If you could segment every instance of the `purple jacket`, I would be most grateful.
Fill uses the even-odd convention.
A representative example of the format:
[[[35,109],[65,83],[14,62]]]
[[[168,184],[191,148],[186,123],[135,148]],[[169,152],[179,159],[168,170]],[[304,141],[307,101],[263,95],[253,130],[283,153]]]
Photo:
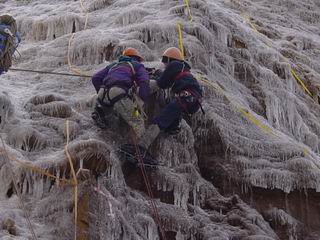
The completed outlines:
[[[150,93],[149,81],[149,77],[148,73],[145,68],[144,65],[137,61],[133,58],[125,56],[121,56],[119,59],[119,62],[130,62],[133,66],[135,70],[136,75],[135,76],[135,80],[133,79],[132,70],[129,64],[124,64],[116,65],[118,62],[113,63],[109,65],[104,69],[95,74],[92,78],[92,82],[97,92],[98,92],[101,86],[111,87],[116,86],[120,87],[127,91],[133,86],[135,81],[139,89],[139,97],[145,102],[147,101]]]

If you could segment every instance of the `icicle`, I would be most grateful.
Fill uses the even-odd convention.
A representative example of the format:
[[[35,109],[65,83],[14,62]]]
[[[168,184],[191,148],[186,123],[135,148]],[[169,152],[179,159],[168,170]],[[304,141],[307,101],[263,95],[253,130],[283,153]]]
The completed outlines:
[[[23,21],[18,21],[19,29],[22,34],[29,40],[34,40],[38,41],[45,40],[53,40],[66,34],[70,34],[70,33],[79,31],[84,27],[84,23],[78,15],[69,12],[69,13],[62,16],[55,16],[43,19],[35,20],[28,18],[24,18]]]
[[[13,116],[14,110],[14,108],[9,97],[7,93],[3,92],[0,92],[0,126],[0,130],[8,123],[9,119]]]

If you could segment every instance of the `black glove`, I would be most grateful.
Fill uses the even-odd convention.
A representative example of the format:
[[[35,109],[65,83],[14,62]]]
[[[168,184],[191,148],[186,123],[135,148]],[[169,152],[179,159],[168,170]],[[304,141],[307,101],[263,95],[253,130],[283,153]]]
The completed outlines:
[[[149,75],[153,75],[156,69],[154,68],[145,68],[147,71]]]
[[[153,74],[156,78],[158,78],[162,75],[163,71],[159,69],[156,69]]]
[[[159,78],[161,76],[162,72],[162,70],[154,68],[146,68],[146,69],[148,72],[150,78],[155,79]]]

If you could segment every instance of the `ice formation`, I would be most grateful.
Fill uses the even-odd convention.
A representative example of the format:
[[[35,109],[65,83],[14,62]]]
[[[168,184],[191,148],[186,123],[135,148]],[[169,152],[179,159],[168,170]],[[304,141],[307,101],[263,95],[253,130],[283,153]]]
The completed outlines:
[[[12,116],[14,111],[14,107],[8,95],[9,94],[5,92],[1,92],[3,93],[0,93],[0,129],[4,127],[9,121]]]
[[[159,66],[160,55],[168,46],[179,46],[178,23],[182,29],[184,52],[205,92],[204,106],[206,114],[199,113],[182,121],[182,131],[176,136],[160,135],[151,148],[151,153],[159,160],[161,167],[146,169],[166,239],[216,239],[270,240],[274,239],[307,240],[320,239],[320,224],[318,200],[320,190],[319,123],[320,113],[318,89],[320,85],[320,36],[320,5],[318,0],[299,1],[265,0],[261,1],[245,0],[190,0],[188,9],[184,1],[163,0],[129,1],[96,0],[74,1],[25,1],[1,0],[0,14],[9,13],[15,17],[23,39],[19,49],[22,57],[15,59],[14,67],[59,72],[68,72],[70,65],[89,75],[116,59],[127,45],[138,48],[146,58],[145,66]],[[78,239],[162,239],[140,170],[122,162],[117,155],[117,147],[130,139],[127,127],[115,118],[112,129],[102,131],[95,126],[90,117],[95,100],[95,92],[88,78],[33,74],[10,71],[1,76],[0,109],[0,142],[0,239],[21,239],[32,238],[23,209],[19,209],[19,200],[9,171],[13,171],[20,192],[30,212],[31,225],[39,239],[74,239],[74,225],[77,226]],[[73,175],[70,161],[76,173],[88,169],[91,174],[88,178],[78,175],[78,222],[74,220],[75,211]]]

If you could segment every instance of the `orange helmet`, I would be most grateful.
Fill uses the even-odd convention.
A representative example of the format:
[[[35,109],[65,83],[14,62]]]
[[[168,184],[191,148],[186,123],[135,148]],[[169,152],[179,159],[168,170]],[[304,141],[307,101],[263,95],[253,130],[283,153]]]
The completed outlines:
[[[178,48],[174,47],[171,47],[166,50],[165,51],[162,56],[165,57],[182,61],[184,60],[184,58],[181,52]]]
[[[130,47],[126,48],[123,52],[122,55],[127,56],[134,56],[140,58],[140,61],[143,61],[144,59],[140,54],[137,49]]]

